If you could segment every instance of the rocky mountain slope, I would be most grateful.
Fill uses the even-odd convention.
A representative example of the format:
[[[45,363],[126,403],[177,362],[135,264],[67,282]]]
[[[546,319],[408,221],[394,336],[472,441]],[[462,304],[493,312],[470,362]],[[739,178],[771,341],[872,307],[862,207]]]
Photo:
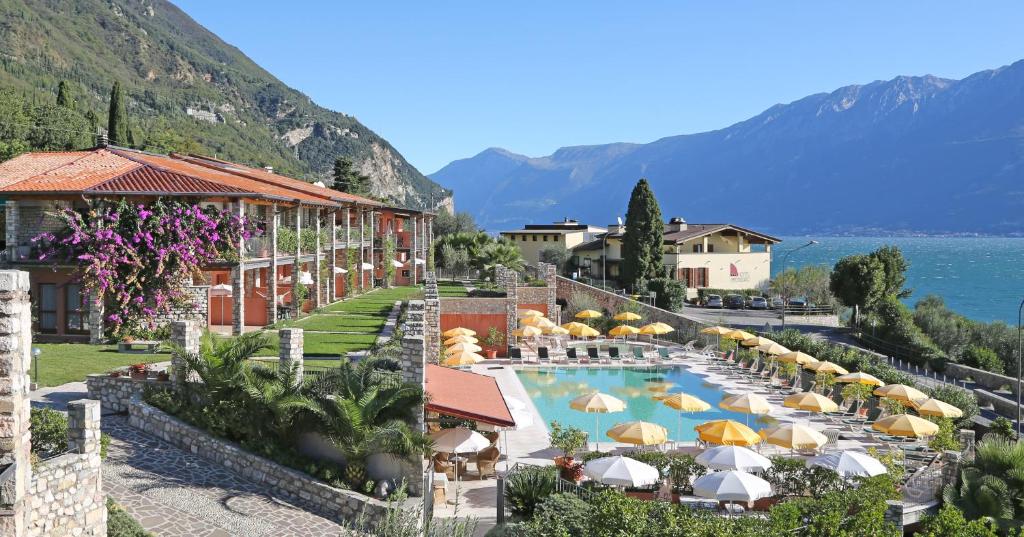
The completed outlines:
[[[833,92],[812,95],[789,104],[774,106],[755,117],[717,131],[669,137],[646,144],[617,144],[564,148],[547,157],[531,158],[491,148],[471,158],[454,162],[430,176],[456,190],[460,207],[471,207],[487,229],[508,229],[526,222],[545,222],[569,216],[594,224],[608,224],[624,213],[632,185],[641,176],[649,178],[666,216],[681,216],[692,222],[732,222],[775,233],[957,233],[1024,234],[1024,64],[1024,60],[1007,67],[980,72],[959,81],[931,77],[906,77],[841,88]]]
[[[256,165],[270,165],[284,173],[312,180],[328,178],[335,157],[348,155],[373,181],[373,195],[416,207],[444,202],[448,192],[412,167],[393,146],[351,116],[320,107],[303,94],[287,86],[166,0],[0,0],[0,88],[13,89],[31,102],[52,102],[60,79],[68,79],[77,91],[77,107],[93,110],[104,127],[110,84],[119,79],[128,96],[128,110],[136,145],[155,150],[195,150]]]

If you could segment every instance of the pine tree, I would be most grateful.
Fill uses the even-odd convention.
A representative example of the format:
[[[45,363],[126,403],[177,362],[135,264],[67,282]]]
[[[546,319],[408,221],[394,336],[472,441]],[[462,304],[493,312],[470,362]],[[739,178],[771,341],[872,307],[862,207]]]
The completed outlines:
[[[69,84],[67,80],[61,80],[58,87],[57,99],[56,104],[59,106],[74,110],[76,106],[75,100]]]
[[[633,189],[627,209],[621,256],[622,260],[620,270],[624,285],[634,289],[641,287],[644,281],[661,276],[663,270],[662,263],[664,226],[659,205],[646,179],[642,177]]]
[[[357,171],[352,161],[347,157],[339,157],[334,161],[333,174],[333,189],[343,192],[351,194],[364,196],[369,194],[370,186],[370,177]]]
[[[108,119],[108,135],[109,143],[113,145],[122,145],[130,143],[129,138],[127,115],[124,96],[119,82],[114,82],[111,92]]]

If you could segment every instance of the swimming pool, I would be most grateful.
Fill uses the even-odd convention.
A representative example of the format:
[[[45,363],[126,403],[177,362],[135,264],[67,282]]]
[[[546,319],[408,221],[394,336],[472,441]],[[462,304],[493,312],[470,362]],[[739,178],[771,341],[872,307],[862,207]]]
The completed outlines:
[[[668,429],[670,439],[678,441],[691,441],[696,439],[695,425],[714,419],[731,419],[748,424],[755,430],[775,421],[767,416],[752,416],[720,409],[717,404],[727,395],[718,387],[680,366],[665,367],[637,368],[557,367],[516,370],[517,375],[546,424],[556,420],[565,425],[575,426],[589,433],[591,441],[610,442],[605,432],[617,423],[639,420],[660,424]],[[680,413],[652,398],[655,392],[647,390],[648,382],[662,381],[674,383],[669,392],[681,391],[707,401],[713,408],[701,413],[682,413],[680,430]],[[601,431],[596,431],[595,415],[569,409],[569,403],[574,397],[594,391],[610,394],[626,402],[626,411],[617,413],[603,414],[599,417]]]

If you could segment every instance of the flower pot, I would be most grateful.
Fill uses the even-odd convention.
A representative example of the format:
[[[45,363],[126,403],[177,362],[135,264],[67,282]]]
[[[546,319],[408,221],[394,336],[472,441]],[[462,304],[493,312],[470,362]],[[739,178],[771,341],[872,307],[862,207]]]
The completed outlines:
[[[497,351],[495,350],[486,350],[486,355],[488,359],[495,359],[497,356]]]
[[[130,373],[133,380],[145,380],[147,377],[147,373],[144,371],[140,372],[136,372],[134,371]]]
[[[122,376],[122,373],[118,371],[114,371],[110,372],[110,377],[114,378],[118,378]]]
[[[157,374],[157,380],[162,382],[166,382],[170,379],[169,375],[166,371],[162,371]]]

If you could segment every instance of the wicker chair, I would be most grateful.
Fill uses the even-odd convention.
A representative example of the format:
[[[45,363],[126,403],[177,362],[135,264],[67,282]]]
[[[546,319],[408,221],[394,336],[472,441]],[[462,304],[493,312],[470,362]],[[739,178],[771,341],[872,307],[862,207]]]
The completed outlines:
[[[476,461],[479,479],[483,479],[487,476],[496,476],[496,472],[495,467],[500,458],[500,452],[498,448],[493,446],[483,449],[477,454]]]
[[[433,463],[434,471],[438,473],[443,473],[451,480],[455,480],[455,467],[454,463],[446,460],[446,455],[443,453],[437,453],[433,458]]]

